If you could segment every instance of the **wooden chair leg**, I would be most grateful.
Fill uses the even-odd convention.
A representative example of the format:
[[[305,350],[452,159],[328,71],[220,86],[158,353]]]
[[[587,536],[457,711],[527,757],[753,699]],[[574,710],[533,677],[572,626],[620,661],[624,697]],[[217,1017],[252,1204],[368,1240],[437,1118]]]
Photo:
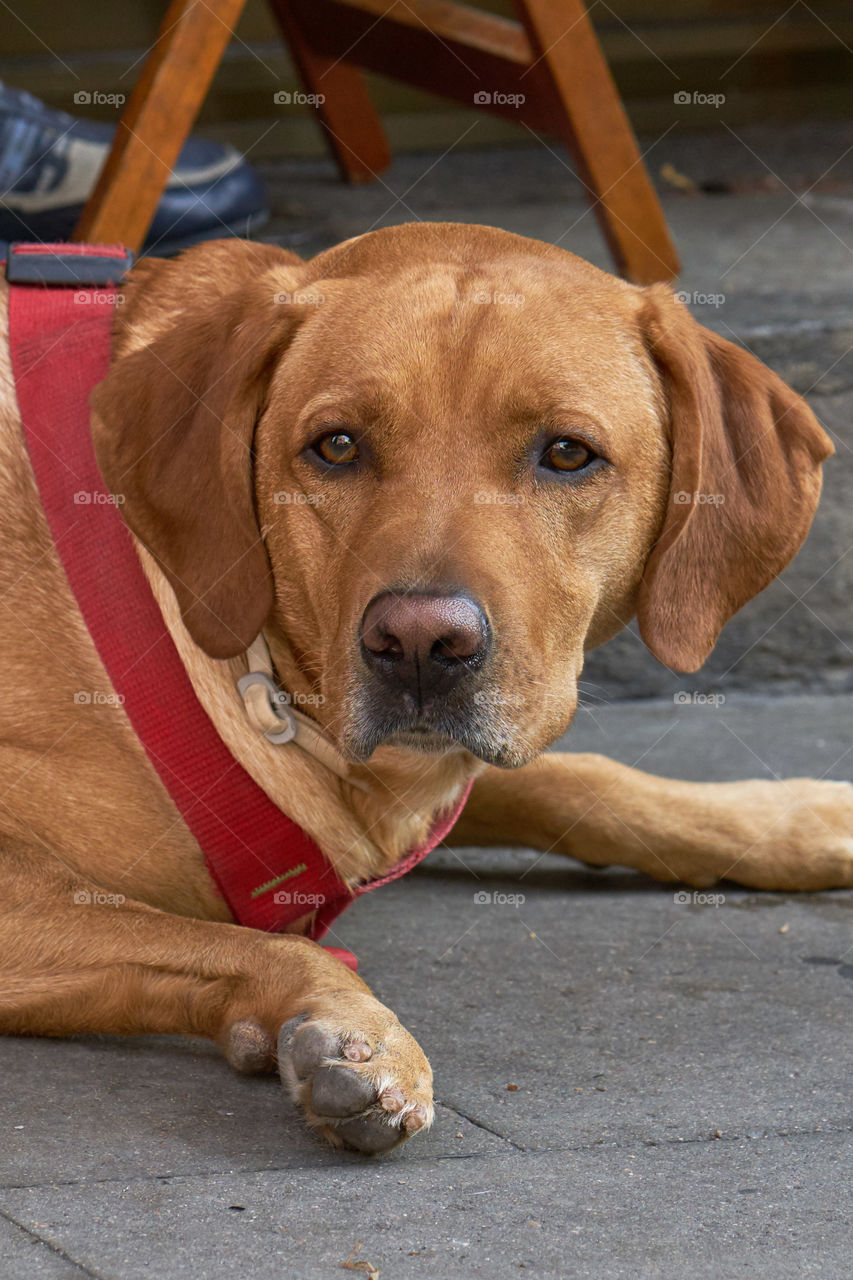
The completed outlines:
[[[141,247],[173,167],[194,122],[246,0],[172,0],[155,45],[148,56],[119,123],[114,143],[73,235],[76,241],[120,242],[137,252]]]
[[[371,181],[387,168],[391,161],[390,149],[381,121],[370,100],[362,74],[355,66],[316,51],[308,39],[293,5],[287,0],[271,0],[271,7],[281,28],[307,93],[316,96],[316,111],[323,128],[333,157],[343,178],[354,183]]]
[[[594,208],[618,269],[636,284],[673,279],[681,268],[660,203],[648,175],[629,122],[582,0],[516,0],[517,13],[529,36],[535,58],[545,62],[566,115],[561,132],[596,203]]]

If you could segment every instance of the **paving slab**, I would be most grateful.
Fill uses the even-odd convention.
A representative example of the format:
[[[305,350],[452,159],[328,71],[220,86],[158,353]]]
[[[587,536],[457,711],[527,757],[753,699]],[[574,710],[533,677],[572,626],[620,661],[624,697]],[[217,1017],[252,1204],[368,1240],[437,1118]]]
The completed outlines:
[[[438,1276],[501,1280],[530,1275],[551,1280],[735,1280],[798,1280],[805,1276],[847,1278],[852,1240],[843,1181],[849,1174],[845,1139],[839,1135],[819,1135],[738,1142],[720,1140],[664,1147],[548,1152],[520,1159],[496,1154],[474,1162],[448,1161],[372,1164],[362,1169],[339,1169],[320,1180],[309,1170],[108,1183],[0,1192],[2,1209],[61,1247],[90,1275],[128,1280],[186,1276],[235,1280],[283,1275],[296,1280],[342,1276],[359,1261],[371,1264],[350,1274],[409,1280]]]
[[[58,1245],[54,1247],[38,1234],[45,1229],[46,1224],[40,1223],[31,1231],[17,1224],[12,1217],[6,1217],[0,1209],[0,1263],[4,1275],[27,1277],[27,1280],[83,1280],[94,1273],[80,1264],[71,1260]]]
[[[3,1081],[9,1083],[0,1096],[0,1186],[27,1185],[61,1177],[62,1181],[214,1173],[226,1170],[316,1166],[328,1168],[327,1152],[300,1123],[275,1078],[246,1078],[229,1070],[217,1048],[207,1041],[176,1037],[90,1037],[56,1041],[20,1038],[0,1039]],[[480,1154],[500,1145],[498,1138],[452,1114],[424,1138],[431,1154]]]

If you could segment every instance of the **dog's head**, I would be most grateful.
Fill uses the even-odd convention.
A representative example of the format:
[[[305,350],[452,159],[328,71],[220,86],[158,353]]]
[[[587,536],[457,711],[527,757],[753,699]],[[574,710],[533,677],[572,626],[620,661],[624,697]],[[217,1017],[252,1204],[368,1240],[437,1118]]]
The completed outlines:
[[[610,637],[636,613],[644,640],[660,661],[685,672],[702,665],[726,621],[786,565],[807,535],[830,443],[803,401],[751,355],[699,326],[665,286],[633,287],[554,247],[483,227],[418,223],[368,234],[304,263],[272,247],[221,242],[136,269],[110,373],[93,394],[98,462],[129,526],[166,570],[192,637],[210,656],[235,656],[265,627],[285,657],[286,677],[314,696],[315,713],[351,757],[365,759],[383,742],[435,751],[457,745],[497,765],[524,764],[564,730],[573,714],[584,651]]]

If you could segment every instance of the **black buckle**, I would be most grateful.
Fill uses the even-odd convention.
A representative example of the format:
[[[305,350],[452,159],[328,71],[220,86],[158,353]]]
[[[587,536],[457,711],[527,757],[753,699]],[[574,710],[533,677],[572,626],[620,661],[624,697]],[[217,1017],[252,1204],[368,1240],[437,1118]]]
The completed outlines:
[[[61,285],[82,287],[105,286],[118,283],[134,263],[134,254],[119,245],[86,247],[85,253],[67,244],[35,244],[23,242],[14,242],[6,244],[0,243],[0,252],[6,263],[6,279],[13,284]]]

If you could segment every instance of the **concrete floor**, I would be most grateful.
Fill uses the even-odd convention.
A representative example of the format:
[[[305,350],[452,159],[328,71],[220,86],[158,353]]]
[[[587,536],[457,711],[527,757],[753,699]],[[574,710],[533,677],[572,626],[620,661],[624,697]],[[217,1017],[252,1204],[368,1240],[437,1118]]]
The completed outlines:
[[[436,1070],[438,1119],[432,1132],[380,1162],[328,1150],[305,1132],[275,1081],[237,1078],[206,1042],[162,1039],[0,1040],[0,1276],[5,1280],[333,1277],[364,1261],[387,1280],[442,1276],[500,1280],[520,1274],[589,1280],[846,1279],[850,1273],[852,893],[760,894],[723,884],[720,905],[676,902],[674,890],[617,870],[599,874],[529,851],[438,851],[412,876],[360,901],[340,922],[335,940],[357,951],[365,978],[421,1040]],[[811,593],[791,625],[782,602],[760,604],[726,651],[725,667],[679,682],[683,688],[726,687],[725,703],[677,705],[630,634],[612,659],[592,658],[586,702],[565,746],[607,753],[656,773],[708,779],[801,774],[842,778],[851,774],[849,591],[836,586],[851,539],[844,476],[853,380],[853,202],[840,174],[820,213],[759,180],[761,165],[721,132],[716,146],[674,136],[657,156],[703,182],[737,178],[729,194],[667,197],[667,211],[685,258],[684,290],[726,293],[727,303],[701,318],[742,337],[823,404],[839,438],[838,486],[823,529],[791,590]],[[561,160],[531,150],[448,157],[411,188],[436,157],[404,157],[379,187],[345,190],[324,165],[279,166],[270,174],[278,216],[269,233],[309,251],[378,222],[413,216],[487,221],[562,243],[605,265],[601,241]],[[844,149],[830,129],[795,146],[773,134],[747,139],[802,192]],[[521,906],[477,905],[481,889],[525,895]],[[667,700],[608,703],[609,697],[665,692]]]

